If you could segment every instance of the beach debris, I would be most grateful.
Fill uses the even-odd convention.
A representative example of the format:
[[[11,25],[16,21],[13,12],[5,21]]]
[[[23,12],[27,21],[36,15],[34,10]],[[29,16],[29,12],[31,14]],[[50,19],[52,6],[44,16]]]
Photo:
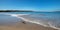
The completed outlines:
[[[21,23],[26,24],[26,22],[24,21]]]

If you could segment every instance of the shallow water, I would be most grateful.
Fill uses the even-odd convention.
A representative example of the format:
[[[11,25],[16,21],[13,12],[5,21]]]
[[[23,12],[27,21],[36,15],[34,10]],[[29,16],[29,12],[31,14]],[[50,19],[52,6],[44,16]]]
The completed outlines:
[[[0,25],[10,25],[15,24],[21,20],[22,19],[16,18],[18,17],[13,17],[8,15],[0,14]]]
[[[0,14],[0,24],[4,24],[7,23],[8,24],[13,22],[13,24],[16,22],[21,21],[16,17],[9,16],[7,15],[3,15],[7,13],[8,14],[30,14],[28,15],[27,16],[34,19],[34,21],[45,24],[46,25],[50,24],[48,25],[53,26],[59,28],[60,28],[60,13],[58,12],[5,12],[4,14]],[[26,19],[28,19],[27,17]],[[31,19],[31,21],[32,21],[32,20]],[[40,21],[37,21],[38,20]]]

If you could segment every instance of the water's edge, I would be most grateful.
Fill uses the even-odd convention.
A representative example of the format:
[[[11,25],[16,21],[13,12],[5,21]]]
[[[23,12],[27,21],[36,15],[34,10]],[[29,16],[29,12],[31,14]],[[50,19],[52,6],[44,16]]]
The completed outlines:
[[[22,17],[19,16],[30,15],[28,14],[7,14],[9,13],[3,15],[7,15],[19,18],[23,19],[23,21],[30,22],[31,23],[35,23],[43,26],[48,27],[48,26],[45,25],[35,21],[31,21]],[[59,29],[60,30],[60,28],[59,28],[52,26],[49,24],[49,27],[55,28],[55,29]]]

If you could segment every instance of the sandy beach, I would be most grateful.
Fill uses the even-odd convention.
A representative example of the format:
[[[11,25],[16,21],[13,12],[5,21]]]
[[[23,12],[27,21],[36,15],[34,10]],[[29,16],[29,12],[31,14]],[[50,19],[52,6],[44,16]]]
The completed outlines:
[[[9,23],[9,22],[13,22],[15,21],[18,20],[16,23],[12,23],[7,25],[0,25],[0,30],[58,30],[54,28],[51,28],[51,27],[44,27],[43,25],[40,25],[35,23],[34,20],[38,20],[35,17],[33,18],[33,17],[31,17],[29,14],[28,16],[25,15],[25,16],[18,15],[18,16],[13,14],[12,16],[14,16],[14,17],[16,16],[16,17],[18,17],[19,19],[16,19],[16,18],[15,19],[12,17],[9,18],[10,20],[12,19],[13,21],[10,21],[8,22]],[[30,21],[33,20],[34,23],[29,22]],[[18,21],[22,19],[22,21]],[[7,19],[6,21],[8,20],[7,18],[4,18]],[[25,23],[22,22],[25,21]],[[22,17],[24,17],[22,18]],[[10,19],[10,18],[12,18]],[[2,19],[2,20],[4,20]],[[20,19],[21,18],[21,19]],[[13,19],[14,19],[14,20]],[[4,21],[3,21],[4,22]],[[27,21],[28,21],[28,22]]]
[[[20,22],[16,23],[16,25],[12,25],[6,26],[0,26],[0,30],[58,30],[53,28],[48,27],[44,27],[40,25],[35,24],[26,22],[26,24],[22,23],[23,22]]]

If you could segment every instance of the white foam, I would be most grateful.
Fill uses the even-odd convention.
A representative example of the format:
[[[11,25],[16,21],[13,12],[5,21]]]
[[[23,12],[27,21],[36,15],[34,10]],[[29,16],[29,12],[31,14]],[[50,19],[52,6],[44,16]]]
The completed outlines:
[[[34,23],[42,25],[46,27],[48,25],[45,25],[41,23],[34,21],[29,20],[19,16],[28,15],[30,14],[5,14],[8,15],[12,16],[23,19],[23,21]]]
[[[31,21],[22,17],[16,16],[19,18],[23,19],[23,21],[34,23],[45,26],[46,27],[50,27],[60,30],[60,28],[56,28],[56,27],[51,25],[52,24],[47,23],[49,24],[49,26],[43,24],[39,22],[33,21]]]
[[[26,19],[22,17],[17,17],[20,18],[27,22],[35,23],[41,25],[45,26],[43,27],[47,27],[49,26],[45,25],[41,23],[35,21],[31,21]],[[60,28],[57,28],[53,26],[50,24],[49,23],[50,26],[49,27],[56,28],[54,29],[59,29],[60,30]]]
[[[19,16],[28,15],[30,14],[10,14],[6,13],[5,15],[9,15],[12,16],[23,19],[23,21],[34,23],[45,26],[45,27],[49,27],[48,26],[43,24],[39,22],[33,21],[31,21],[22,17]],[[59,29],[60,30],[60,28],[57,28],[53,26],[49,23],[48,23],[50,27],[57,29]]]
[[[31,21],[22,17],[17,17],[23,19],[24,21],[34,23],[42,25],[44,25],[40,23],[35,21]],[[44,26],[46,26],[45,24]]]

